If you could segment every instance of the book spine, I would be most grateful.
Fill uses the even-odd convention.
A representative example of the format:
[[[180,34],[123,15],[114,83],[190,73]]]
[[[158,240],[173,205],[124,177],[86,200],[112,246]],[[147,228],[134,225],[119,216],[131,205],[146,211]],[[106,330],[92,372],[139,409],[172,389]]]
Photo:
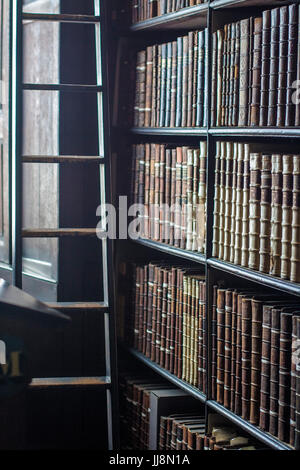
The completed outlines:
[[[157,338],[156,333],[157,312],[158,310],[158,292],[159,268],[156,266],[154,266],[153,286],[152,307],[152,316],[151,320],[152,324],[151,350],[150,360],[155,361],[156,341]]]
[[[224,33],[222,30],[218,30],[217,33],[217,44],[218,48],[217,55],[217,94],[216,99],[217,103],[216,112],[216,126],[221,126],[222,118],[222,94],[223,82],[222,69],[223,59],[224,37]]]
[[[154,214],[154,227],[153,239],[159,241],[160,233],[159,213],[160,197],[160,168],[161,150],[161,146],[158,144],[154,144],[155,152],[154,175],[154,206],[153,210]]]
[[[238,126],[239,106],[239,85],[240,63],[240,22],[236,22],[236,29],[235,33],[236,35],[235,46],[234,69],[233,95],[233,99],[232,120],[232,126]]]
[[[261,85],[261,69],[262,59],[261,55],[262,51],[262,17],[254,18],[253,47],[253,56],[252,79],[252,90],[251,109],[250,126],[259,126],[260,97]]]
[[[220,194],[219,217],[219,251],[218,255],[219,259],[223,259],[224,253],[224,237],[225,215],[225,205],[226,183],[226,143],[221,141],[220,146]]]
[[[217,400],[219,404],[224,404],[224,362],[225,356],[224,352],[225,330],[225,289],[218,289],[217,296],[217,359]]]
[[[188,84],[189,80],[188,73],[189,68],[188,65],[188,46],[189,48],[188,36],[184,36],[183,39],[183,49],[182,72],[182,112],[181,127],[185,127],[187,126],[188,96]]]
[[[232,193],[233,173],[232,175],[233,167],[233,146],[232,142],[226,142],[226,156],[225,179],[225,210],[224,223],[224,247],[223,258],[226,262],[230,260],[230,227],[231,223],[232,201]]]
[[[198,207],[201,211],[201,207],[199,203],[198,189],[199,185],[200,175],[200,152],[198,149],[194,149],[193,154],[193,180],[192,209],[193,229],[192,240],[192,251],[198,251],[198,234],[202,233],[199,226],[199,222],[201,225],[202,217],[202,213],[199,214],[200,219],[198,221]]]
[[[151,149],[150,144],[145,144],[145,181],[144,185],[145,187],[144,196],[144,200],[145,210],[143,224],[143,236],[146,238],[150,237],[149,236],[149,206],[150,184],[150,169]]]
[[[230,355],[231,361],[230,388],[230,408],[233,413],[235,409],[235,389],[236,357],[236,352],[237,330],[237,311],[238,305],[237,303],[238,299],[238,295],[236,291],[232,291],[232,308],[231,331],[231,341],[230,343],[231,351]]]
[[[288,52],[288,11],[288,7],[281,7],[279,15],[280,15],[279,22],[280,20],[279,31],[279,48],[278,71],[278,81],[277,106],[277,115],[276,126],[281,127],[285,125],[286,109],[287,81]]]
[[[162,305],[161,322],[161,326],[160,349],[160,354],[159,365],[163,367],[164,366],[166,346],[166,335],[167,313],[167,309],[168,279],[168,271],[167,269],[163,269],[163,273],[162,296]]]
[[[297,82],[299,85],[300,75],[299,63],[300,59],[300,20],[299,22],[300,14],[300,5],[298,5],[298,35],[297,54]],[[295,117],[295,126],[300,126],[300,100],[298,99],[296,104]]]
[[[293,160],[293,195],[292,218],[292,231],[291,254],[291,271],[290,280],[294,282],[300,282],[300,242],[299,244],[300,236],[300,155],[294,155]]]
[[[211,395],[213,400],[216,400],[217,396],[216,394],[217,388],[217,286],[213,286],[213,302],[212,309],[211,332],[212,349],[211,382]]]
[[[230,54],[230,65],[229,63],[230,68],[229,75],[228,108],[227,125],[230,126],[232,125],[233,115],[233,100],[234,86],[235,64],[235,59],[236,37],[236,24],[232,22],[231,27],[231,31]]]
[[[272,195],[271,218],[271,265],[270,274],[277,276],[280,276],[281,270],[281,256],[282,216],[282,155],[278,154],[272,156]]]
[[[199,53],[198,49],[199,43],[199,34],[196,30],[192,33],[194,34],[193,43],[194,44],[193,49],[193,72],[192,70],[193,76],[192,97],[192,109],[191,126],[194,127],[196,126],[197,104],[197,98],[198,76],[198,61]]]
[[[281,316],[279,348],[279,398],[278,421],[278,438],[282,441],[286,442],[289,440],[290,422],[290,399],[291,377],[291,361],[292,357],[291,355],[292,325],[293,317],[292,313],[282,312]]]
[[[260,258],[259,263],[259,270],[265,273],[269,273],[270,269],[270,237],[271,233],[270,229],[271,225],[271,159],[271,155],[262,155],[261,187],[260,215],[260,245],[259,254]]]
[[[252,304],[251,349],[251,384],[250,407],[250,423],[256,425],[259,423],[260,411],[260,390],[261,368],[261,359],[262,331],[263,309],[263,304],[260,300],[252,299]]]
[[[260,403],[260,409],[259,426],[262,430],[267,431],[269,430],[269,421],[270,399],[270,371],[271,349],[271,323],[272,307],[268,305],[264,305],[263,308],[262,331],[262,339],[261,362],[261,380]]]
[[[279,31],[280,11],[279,7],[271,10],[271,32],[270,55],[270,64],[269,87],[269,98],[268,113],[268,117],[267,126],[276,126],[277,110],[277,96],[278,78],[279,56]]]
[[[298,450],[300,449],[300,370],[299,363],[297,363],[296,368],[296,408],[295,419],[296,423],[295,434],[295,449]],[[300,338],[300,319],[298,316],[297,321],[297,344],[299,344]]]
[[[297,78],[297,50],[298,28],[298,14],[297,5],[293,4],[288,7],[288,35],[287,68],[287,80],[286,87],[287,85],[286,103],[285,126],[291,126],[295,125],[295,105],[293,102],[293,96],[294,90],[293,86],[294,82]]]
[[[167,44],[162,44],[161,49],[161,79],[160,100],[160,110],[159,127],[164,127],[165,123],[166,105],[166,93],[167,71]]]
[[[148,46],[146,52],[146,83],[145,106],[145,121],[144,123],[145,127],[149,127],[151,123],[151,111],[152,111],[151,107],[152,103],[152,88],[153,66],[153,46]]]
[[[236,191],[235,216],[235,227],[234,250],[234,264],[240,265],[241,263],[242,234],[243,201],[243,186],[244,164],[244,145],[241,143],[237,143],[237,168]]]
[[[217,63],[218,41],[217,34],[215,31],[212,35],[212,75],[211,88],[212,92],[211,99],[210,122],[211,127],[214,127],[216,124],[216,120],[217,98]]]
[[[158,268],[158,278],[157,297],[157,301],[156,322],[156,333],[155,354],[155,362],[159,364],[160,360],[161,337],[162,313],[162,305],[163,283],[163,273],[161,268]]]
[[[166,74],[166,98],[165,119],[164,124],[165,128],[170,126],[171,112],[171,90],[172,82],[171,84],[172,78],[172,52],[173,47],[171,42],[170,41],[167,45],[167,53]]]
[[[177,38],[177,86],[176,109],[176,127],[180,127],[181,126],[182,118],[182,104],[183,88],[182,84],[183,80],[183,39],[184,38],[181,37]]]
[[[297,339],[297,322],[298,316],[293,314],[292,325],[292,348],[291,346],[292,355],[290,377],[291,382],[290,383],[290,428],[289,441],[290,445],[294,446],[295,444],[296,416],[296,381],[297,373],[296,362],[293,355],[296,349]]]
[[[156,102],[156,107],[155,105],[156,111],[156,116],[155,120],[156,124],[155,123],[156,127],[160,127],[160,118],[161,98],[162,78],[162,46],[160,43],[157,47],[157,81]]]
[[[260,220],[260,211],[261,189],[261,153],[251,153],[250,156],[250,188],[249,211],[249,268],[257,270],[259,267],[259,248]]]
[[[249,145],[244,143],[244,164],[243,187],[243,200],[242,207],[243,205],[242,218],[242,235],[241,258],[241,265],[248,268],[249,246],[249,214],[250,178],[250,166]]]
[[[242,374],[242,318],[242,295],[238,295],[237,304],[237,323],[236,346],[236,356],[235,379],[235,405],[234,412],[238,415],[242,415],[242,388],[241,384]]]
[[[220,169],[221,159],[221,145],[219,141],[216,144],[215,170],[214,198],[214,212],[213,235],[213,239],[212,256],[217,258],[219,249],[219,233],[220,227],[219,223],[220,215],[220,194],[221,190],[220,183],[220,173],[221,167]]]
[[[280,310],[276,308],[272,308],[271,327],[271,345],[270,368],[270,410],[269,427],[269,431],[271,434],[276,436],[278,431],[278,411],[279,389],[279,357],[280,335]]]
[[[268,121],[269,90],[270,59],[270,53],[271,31],[271,10],[265,10],[262,15],[262,51],[261,74],[261,84],[260,107],[260,115],[259,126],[266,126]]]
[[[242,413],[241,415],[243,419],[249,420],[250,414],[250,403],[251,381],[251,332],[252,312],[251,299],[245,296],[242,300],[242,309],[241,332],[241,359],[242,357],[241,366],[242,378],[241,382],[242,392],[241,398],[242,404]]]
[[[165,174],[165,203],[167,207],[171,207],[171,183],[172,185],[171,176],[171,151],[170,149],[166,149],[166,153]],[[170,241],[170,211],[166,211],[165,215],[164,226],[164,232],[163,241],[167,243],[171,242]]]
[[[176,121],[176,102],[177,80],[177,42],[173,40],[172,45],[172,61],[171,82],[171,98],[170,119],[170,127],[175,127]]]
[[[224,406],[230,409],[231,399],[231,353],[232,317],[232,300],[233,294],[231,290],[227,289],[225,293],[225,324],[224,347]]]
[[[180,233],[180,248],[185,249],[186,247],[186,232],[187,210],[187,155],[188,147],[182,147],[182,163],[181,170],[182,168],[181,177],[181,210]]]
[[[228,36],[228,25],[225,25],[224,28],[223,48],[222,67],[222,87],[221,108],[221,126],[225,126],[225,105],[227,89],[227,84],[226,75],[227,71],[228,51],[228,47],[229,43]]]
[[[203,119],[204,103],[204,99],[205,93],[204,95],[205,72],[205,30],[203,30],[198,33],[199,50],[198,57],[198,65],[197,88],[197,104],[196,127],[200,127],[204,125]]]
[[[192,125],[192,111],[193,89],[193,76],[194,54],[194,32],[192,31],[188,33],[188,80],[187,103],[187,127],[191,127]]]
[[[283,155],[282,160],[283,165],[282,182],[283,186],[282,187],[282,237],[281,264],[281,278],[285,279],[289,279],[290,275],[291,246],[292,232],[292,202],[293,196],[292,192],[293,182],[293,155]]]
[[[187,225],[186,250],[192,250],[193,246],[193,189],[194,157],[194,153],[192,149],[188,149],[187,154],[187,222],[186,220]]]
[[[157,89],[158,85],[157,81],[158,59],[158,47],[159,46],[155,45],[153,46],[152,57],[153,64],[152,71],[152,78],[151,107],[151,127],[155,127],[156,125],[156,116],[157,110],[156,111],[157,102]]]
[[[197,244],[198,252],[205,253],[206,235],[206,173],[207,151],[207,146],[205,141],[200,141],[200,157],[199,161],[200,165],[199,172],[199,181],[198,196],[197,219],[198,224],[197,231]]]
[[[165,235],[165,228],[166,224],[165,221],[168,216],[167,211],[165,206],[166,202],[166,192],[165,188],[166,180],[166,150],[165,145],[160,145],[160,158],[159,181],[159,191],[160,195],[159,202],[159,242],[163,242]]]
[[[246,126],[248,122],[248,100],[249,66],[249,41],[250,23],[250,19],[240,20],[240,71],[239,94],[239,116],[238,125],[239,127]]]

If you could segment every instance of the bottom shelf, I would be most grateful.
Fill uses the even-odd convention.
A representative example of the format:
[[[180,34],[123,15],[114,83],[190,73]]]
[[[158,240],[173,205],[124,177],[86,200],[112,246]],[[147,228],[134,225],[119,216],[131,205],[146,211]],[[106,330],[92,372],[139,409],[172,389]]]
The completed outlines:
[[[141,353],[132,348],[127,348],[130,353],[136,358],[148,366],[162,376],[197,399],[206,404],[209,408],[214,410],[226,417],[229,420],[260,441],[267,445],[271,448],[277,450],[294,450],[291,446],[278,440],[277,438],[253,425],[239,416],[234,414],[222,405],[212,400],[208,400],[204,394],[194,387],[183,381],[161,367],[146,357]]]

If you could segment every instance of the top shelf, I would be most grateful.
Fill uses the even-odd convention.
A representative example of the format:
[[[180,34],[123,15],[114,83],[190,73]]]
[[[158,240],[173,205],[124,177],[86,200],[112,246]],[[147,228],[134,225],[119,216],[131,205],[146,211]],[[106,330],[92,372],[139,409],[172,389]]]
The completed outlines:
[[[271,7],[275,8],[277,6],[288,5],[286,4],[292,3],[291,0],[215,0],[211,2],[210,7],[214,9],[230,8],[245,7],[267,7],[265,8]]]

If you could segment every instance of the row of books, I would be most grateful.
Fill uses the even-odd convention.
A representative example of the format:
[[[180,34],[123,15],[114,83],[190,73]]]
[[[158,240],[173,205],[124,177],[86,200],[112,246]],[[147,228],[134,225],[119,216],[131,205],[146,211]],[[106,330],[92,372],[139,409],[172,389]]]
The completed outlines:
[[[132,171],[132,202],[144,206],[140,209],[141,221],[140,233],[142,237],[153,240],[166,243],[175,247],[204,253],[205,249],[206,217],[206,165],[207,157],[206,142],[201,142],[200,148],[170,146],[162,144],[139,144],[133,146]]]
[[[300,156],[288,154],[253,152],[254,148],[247,144],[227,142],[217,142],[215,180],[213,246],[213,256],[226,261],[296,282],[300,281]]]
[[[178,450],[198,450],[202,451],[207,450],[257,450],[262,447],[248,437],[242,434],[238,428],[229,425],[218,415],[209,415],[208,420],[210,424],[211,431],[206,433],[205,417],[201,415],[193,413],[184,413],[179,413],[161,417],[160,426],[160,433],[159,450],[171,451]]]
[[[198,269],[179,266],[172,266],[162,263],[151,263],[144,266],[137,266],[135,273],[135,286],[133,296],[133,304],[131,323],[132,336],[131,341],[132,346],[156,363],[181,379],[194,386],[205,394],[206,388],[206,351],[205,324],[206,313],[205,304],[205,276],[200,274]]]
[[[263,295],[249,289],[240,290],[219,288],[214,286],[214,303],[212,317],[212,397],[235,413],[285,442],[298,446],[300,435],[300,384],[296,368],[299,361],[300,321],[300,303],[277,295]]]
[[[212,83],[211,126],[300,126],[300,108],[297,90],[300,84],[295,81],[300,79],[300,62],[299,5],[292,5],[265,11],[258,17],[247,18],[224,26],[213,34]]]
[[[181,9],[204,3],[207,3],[207,0],[131,0],[132,22],[134,24],[138,22],[153,18],[154,17],[173,12],[178,11]]]
[[[200,127],[205,125],[207,112],[205,92],[206,62],[207,29],[202,31],[191,31],[185,36],[181,36],[172,42],[151,46],[137,53],[136,68],[136,84],[134,106],[134,127]]]

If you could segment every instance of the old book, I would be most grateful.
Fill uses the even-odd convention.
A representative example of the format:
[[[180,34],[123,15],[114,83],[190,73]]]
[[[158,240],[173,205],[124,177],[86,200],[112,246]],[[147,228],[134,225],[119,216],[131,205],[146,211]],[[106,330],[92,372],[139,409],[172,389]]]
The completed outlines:
[[[299,4],[297,8],[298,10],[298,36],[297,55],[297,64],[299,64],[300,52],[300,24],[299,20],[300,14],[300,6]],[[299,97],[297,94],[297,98],[295,114],[295,126],[300,126],[300,102]],[[300,70],[298,65],[297,70],[297,82],[299,85],[300,75]]]
[[[189,69],[188,64],[188,49],[189,45],[188,40],[188,36],[184,36],[183,39],[183,48],[182,71],[182,106],[181,127],[186,127],[187,125],[188,99],[188,85],[189,81],[188,74]]]
[[[242,220],[242,234],[241,257],[241,265],[248,268],[249,258],[249,206],[250,184],[250,150],[248,144],[244,144],[244,164],[243,168],[244,172],[243,177],[243,187]]]
[[[226,293],[225,289],[218,289],[217,294],[217,357],[217,400],[220,404],[224,404],[224,372],[225,350],[225,293]]]
[[[199,45],[199,32],[194,30],[193,35],[194,35],[193,42],[194,46],[193,47],[193,69],[192,74],[193,78],[192,91],[192,109],[191,122],[191,126],[194,127],[196,126],[197,104],[197,95],[198,79],[197,81],[198,73],[198,67],[199,49],[198,51]]]
[[[299,364],[297,361],[296,368],[296,406],[295,419],[296,423],[295,432],[295,449],[299,450],[300,448],[300,411],[299,413],[300,407],[300,375]],[[297,321],[297,342],[299,342],[300,338],[300,319],[298,316]]]
[[[250,414],[251,381],[251,332],[252,324],[251,326],[252,316],[252,307],[251,298],[246,296],[242,298],[241,334],[241,393],[242,413],[241,415],[243,419],[249,420]]]
[[[153,66],[153,48],[154,47],[150,46],[146,48],[146,82],[145,105],[145,116],[144,123],[145,127],[149,127],[151,123],[151,117],[152,95],[152,88]]]
[[[260,411],[259,406],[260,408],[261,366],[261,354],[262,332],[263,310],[263,302],[258,299],[252,298],[252,314],[251,337],[251,384],[250,407],[250,423],[257,425],[259,423]]]
[[[261,153],[250,153],[250,187],[249,210],[249,263],[248,261],[249,268],[257,270],[259,266],[260,226],[260,212],[261,190]]]
[[[270,273],[276,276],[280,276],[281,270],[281,256],[282,220],[282,154],[272,154],[272,194],[271,217],[271,246],[270,269]]]
[[[157,45],[157,82],[156,103],[156,127],[160,127],[160,116],[161,98],[162,78],[162,44]]]
[[[227,126],[229,125],[229,107],[230,85],[230,77],[231,55],[231,46],[232,42],[231,33],[231,25],[230,23],[227,27],[227,49],[225,71],[225,89],[224,110],[224,125]]]
[[[293,196],[292,192],[293,182],[293,155],[283,155],[282,160],[282,226],[281,259],[281,278],[286,279],[290,279],[291,242],[292,236],[292,204]]]
[[[289,309],[285,309],[281,312],[280,329],[279,352],[279,396],[278,419],[278,438],[282,441],[288,442],[290,437],[289,433],[290,429],[290,407],[291,367],[291,359],[292,325],[293,313]]]
[[[238,123],[239,127],[248,125],[248,103],[249,63],[249,48],[250,26],[250,19],[240,20],[240,68],[239,75],[240,79],[239,86],[239,118]]]
[[[151,127],[155,127],[156,125],[156,107],[157,87],[158,85],[157,80],[158,58],[158,47],[159,46],[156,45],[152,46],[152,60],[153,64],[152,69],[152,82],[151,103]]]
[[[159,213],[160,195],[161,197],[160,190],[160,172],[161,150],[161,146],[158,144],[154,144],[155,152],[154,175],[154,205],[153,209],[154,221],[154,232],[152,238],[158,241],[160,237],[160,232]]]
[[[192,242],[192,250],[197,252],[198,248],[198,233],[201,233],[199,226],[197,217],[198,213],[197,212],[197,208],[199,204],[199,198],[198,194],[200,175],[200,150],[194,148],[193,155],[193,183],[192,206],[193,227]],[[201,224],[201,219],[200,222]]]
[[[166,97],[165,99],[166,101],[164,127],[168,127],[170,126],[171,112],[171,98],[172,76],[172,56],[173,50],[172,43],[170,42],[168,43],[167,44],[167,51],[166,72]]]
[[[236,23],[232,23],[231,26],[231,31],[230,54],[230,63],[229,80],[228,103],[228,109],[227,124],[228,126],[232,126],[233,118],[233,97],[234,91],[235,69],[235,63],[236,41]]]
[[[265,273],[269,273],[270,269],[270,246],[271,224],[271,171],[272,159],[271,155],[263,154],[261,158],[261,190],[260,213],[260,229],[259,231],[260,235],[259,258],[259,270]]]
[[[198,65],[197,88],[197,101],[196,112],[197,110],[196,119],[196,126],[200,127],[204,125],[204,111],[205,89],[205,62],[206,40],[206,29],[198,32]]]
[[[291,351],[292,355],[290,377],[290,427],[289,442],[293,447],[295,444],[296,416],[296,389],[297,371],[296,362],[293,358],[293,355],[296,350],[297,338],[297,327],[298,315],[293,315],[292,324],[292,340]]]
[[[174,207],[176,202],[176,172],[177,174],[176,168],[176,164],[177,158],[176,149],[172,149],[171,154],[171,196],[170,194],[171,206],[169,207]],[[170,228],[169,241],[172,246],[174,243],[175,220],[175,215],[173,209],[170,214]]]
[[[280,316],[281,312],[280,308],[272,308],[271,325],[271,343],[270,366],[270,399],[269,422],[269,432],[274,435],[277,435],[278,429],[278,411],[279,389],[279,358],[280,336]]]
[[[219,216],[219,250],[218,255],[219,259],[223,259],[224,255],[224,243],[225,233],[224,229],[225,223],[225,206],[226,184],[226,142],[221,142],[220,145],[220,193]]]
[[[159,101],[160,106],[159,123],[159,127],[164,127],[165,123],[166,107],[166,96],[167,74],[167,60],[168,60],[167,56],[168,44],[162,44],[161,47],[161,74],[160,95],[160,103]]]
[[[218,140],[216,143],[215,172],[214,196],[214,211],[213,234],[213,238],[212,257],[218,257],[219,253],[219,230],[220,208],[220,195],[221,191],[220,182],[221,158],[221,144]]]
[[[221,126],[222,118],[222,96],[223,80],[222,75],[223,67],[222,69],[223,61],[223,57],[224,37],[224,33],[222,30],[218,30],[217,33],[217,43],[218,47],[217,56],[217,88],[216,86],[217,92],[216,100],[217,104],[216,109],[217,110],[216,115],[216,126]]]
[[[260,409],[259,426],[262,430],[267,431],[269,430],[269,421],[270,399],[270,370],[271,348],[271,336],[272,314],[272,305],[264,305],[263,308],[262,333],[262,340],[261,363],[261,379],[260,402]]]
[[[165,236],[165,219],[169,217],[166,211],[165,205],[167,200],[165,199],[166,195],[165,185],[166,181],[166,150],[165,145],[161,145],[160,148],[159,183],[159,212],[158,210],[159,216],[159,241],[163,243]]]
[[[179,244],[180,248],[185,249],[186,247],[186,232],[187,210],[187,151],[188,149],[185,145],[182,149],[182,154],[181,177],[181,196],[180,201],[181,209],[180,232],[180,242]]]
[[[232,172],[233,164],[233,142],[226,142],[226,155],[225,178],[225,203],[224,226],[224,230],[223,259],[226,261],[230,261],[230,229],[231,223],[232,201],[232,186],[233,176]]]
[[[211,90],[211,101],[210,120],[210,124],[213,128],[216,124],[216,120],[217,98],[217,59],[218,45],[218,41],[217,32],[212,33],[212,68],[211,75],[212,73]]]
[[[238,295],[236,291],[232,291],[232,307],[231,330],[231,337],[230,346],[231,350],[230,355],[231,364],[230,383],[230,408],[233,413],[235,409],[235,382],[236,376],[235,378],[236,370],[236,350],[237,328],[237,317],[238,299]]]
[[[266,126],[268,122],[269,89],[270,63],[270,53],[271,31],[271,10],[265,10],[262,15],[262,51],[261,74],[261,84],[260,107],[260,115],[259,126]]]
[[[159,363],[163,368],[165,359],[166,341],[166,335],[167,313],[167,309],[168,281],[168,269],[164,267],[163,272],[162,293],[161,316],[160,339],[160,354]]]
[[[231,401],[231,339],[232,329],[232,305],[233,293],[231,290],[227,289],[225,293],[225,323],[224,346],[224,406],[230,409]]]
[[[234,263],[239,265],[241,262],[242,235],[242,229],[243,207],[243,188],[244,166],[244,144],[240,143],[237,143],[237,167],[236,190],[236,199],[234,207],[235,209],[235,218],[234,241]]]
[[[165,158],[166,158],[165,167],[165,203],[167,207],[171,207],[171,182],[172,184],[171,177],[171,151],[170,149],[166,149],[166,153]],[[165,213],[163,241],[169,244],[170,240],[170,216],[171,216],[170,212],[166,213]]]
[[[192,250],[193,246],[193,187],[194,165],[194,153],[192,149],[188,149],[187,154],[187,216],[186,225],[187,229],[186,240],[186,250]]]
[[[205,253],[206,235],[206,176],[207,154],[207,146],[206,141],[200,141],[200,155],[199,162],[200,166],[199,171],[199,176],[198,199],[198,203],[196,215],[197,221],[197,248],[199,253]]]
[[[277,110],[277,93],[278,81],[279,59],[279,35],[280,13],[280,8],[276,8],[271,10],[271,22],[270,55],[270,64],[269,87],[269,96],[268,113],[268,117],[267,126],[276,126]]]
[[[183,37],[179,37],[178,39],[177,37],[177,85],[176,108],[176,127],[180,127],[182,122],[182,106],[183,84],[182,86],[183,80]]]
[[[234,412],[239,415],[243,414],[242,413],[242,388],[241,384],[242,376],[242,371],[241,367],[242,361],[242,300],[243,296],[239,293],[237,300],[237,318],[236,323],[237,321],[236,334],[236,354],[235,377],[235,405]]]
[[[191,31],[188,34],[188,75],[189,79],[188,79],[187,102],[187,119],[186,123],[187,127],[191,127],[192,125],[192,114],[193,92],[193,77],[194,55],[194,33],[195,32]]]
[[[298,10],[296,4],[288,5],[288,35],[287,58],[287,75],[286,86],[287,90],[286,95],[286,105],[285,122],[285,126],[291,126],[295,125],[295,105],[292,98],[295,90],[293,87],[294,82],[297,78],[297,49],[298,27]]]
[[[300,236],[300,155],[294,155],[293,160],[293,195],[292,218],[292,230],[291,253],[291,271],[290,280],[294,282],[300,282],[300,242],[299,244]]]
[[[235,42],[235,46],[234,67],[234,71],[233,92],[232,116],[231,126],[238,126],[239,110],[239,84],[240,62],[240,22],[236,22],[235,33],[236,38]]]
[[[230,25],[225,25],[224,28],[223,48],[222,67],[222,87],[221,108],[221,126],[225,126],[225,107],[227,88],[227,83],[226,78],[227,68],[228,54],[229,40],[228,35],[229,31],[228,26]]]
[[[258,126],[259,124],[260,103],[261,81],[261,71],[262,59],[261,55],[262,51],[262,17],[254,18],[253,44],[252,69],[252,84],[251,95],[250,118],[250,126]]]
[[[181,211],[182,193],[182,181],[183,183],[182,174],[182,166],[183,156],[182,147],[176,147],[176,173],[175,204],[176,204],[174,216],[174,246],[179,248],[181,240],[181,219],[182,215]]]
[[[288,34],[289,30],[288,25],[289,18],[288,17],[288,7],[280,7],[279,29],[279,33],[278,72],[278,81],[277,104],[277,116],[276,125],[280,127],[285,125],[286,110],[287,80],[288,54]]]
[[[176,102],[177,80],[177,42],[173,40],[172,45],[172,59],[171,80],[171,88],[170,95],[171,93],[170,119],[170,127],[175,127],[176,121]]]
[[[216,400],[217,396],[217,286],[213,286],[213,302],[212,309],[211,332],[212,354],[211,363],[211,395],[213,400]]]

